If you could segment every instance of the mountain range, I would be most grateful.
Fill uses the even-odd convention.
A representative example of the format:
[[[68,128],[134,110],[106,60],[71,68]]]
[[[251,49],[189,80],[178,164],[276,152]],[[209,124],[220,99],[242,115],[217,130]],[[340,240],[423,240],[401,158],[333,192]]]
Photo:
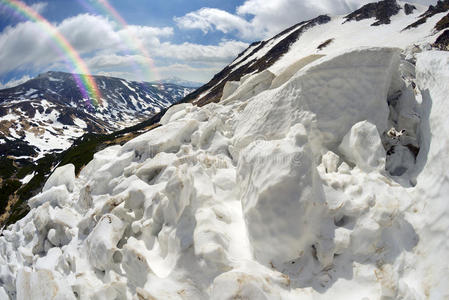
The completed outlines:
[[[31,175],[36,184],[41,183],[40,192],[30,197],[23,197],[19,206],[9,205],[10,218],[0,237],[0,299],[444,299],[449,297],[446,283],[449,279],[448,206],[449,175],[447,99],[449,92],[449,0],[441,1],[429,7],[392,0],[385,0],[366,5],[345,16],[324,15],[294,25],[270,39],[254,43],[207,83],[167,109],[163,109],[144,122],[109,135],[85,135],[54,159],[57,163],[41,175],[38,183],[35,174],[24,171],[18,177]]]
[[[0,152],[2,156],[10,156],[21,157],[30,156],[36,159],[50,152],[67,149],[75,139],[88,132],[101,133],[108,133],[134,125],[147,119],[174,103],[182,99],[194,89],[169,83],[150,83],[129,81],[118,78],[102,76],[93,76],[101,95],[100,104],[96,107],[82,95],[73,74],[67,73],[50,71],[17,86],[0,91]]]
[[[166,83],[175,84],[181,86],[193,88],[197,88],[203,86],[201,85],[205,85],[202,83],[193,81],[185,80],[175,76],[174,76],[161,80],[153,82],[156,83]]]

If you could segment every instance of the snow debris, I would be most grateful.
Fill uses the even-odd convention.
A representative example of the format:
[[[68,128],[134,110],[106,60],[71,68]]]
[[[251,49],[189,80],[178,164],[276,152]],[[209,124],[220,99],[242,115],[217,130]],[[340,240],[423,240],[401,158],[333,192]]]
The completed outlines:
[[[20,180],[22,184],[26,184],[31,181],[32,177],[33,178],[35,174],[35,172],[33,172],[29,174],[24,177]]]
[[[126,143],[104,149],[75,177],[73,164],[57,168],[45,185],[43,192],[30,200],[31,211],[23,219],[3,230],[0,240],[0,299],[364,299],[441,299],[447,297],[449,240],[448,169],[448,132],[449,54],[432,51],[416,54],[416,69],[408,64],[398,48],[355,48],[301,61],[277,76],[269,71],[257,73],[239,82],[228,83],[224,101],[200,107],[185,103],[170,108],[161,120],[162,125]],[[399,166],[407,169],[399,175]]]

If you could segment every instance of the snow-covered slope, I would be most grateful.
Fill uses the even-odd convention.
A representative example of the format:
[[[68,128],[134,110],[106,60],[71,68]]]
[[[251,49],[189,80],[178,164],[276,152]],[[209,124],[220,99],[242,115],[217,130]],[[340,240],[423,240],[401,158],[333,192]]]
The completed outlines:
[[[294,42],[286,54],[268,69],[244,76],[237,82],[226,82],[221,102],[198,107],[186,102],[170,108],[161,120],[162,125],[120,146],[109,147],[98,153],[77,178],[71,164],[57,168],[40,193],[29,201],[32,210],[25,218],[3,230],[0,240],[0,299],[443,299],[448,298],[449,262],[449,217],[448,138],[449,52],[432,50],[423,42],[418,45],[410,38],[401,44],[391,41],[384,47],[373,41],[370,47],[361,47],[356,42],[338,45],[337,39],[318,55],[306,58]],[[359,38],[370,35],[372,19],[353,31]],[[326,27],[318,41],[338,34],[340,30]],[[426,30],[435,26],[428,19],[421,29]],[[396,15],[391,17],[391,25],[402,20]],[[303,32],[303,36],[320,27],[314,26]]]
[[[93,76],[101,95],[101,100],[97,106],[83,97],[72,74],[60,72],[46,72],[18,86],[0,91],[0,143],[1,155],[18,157],[33,156],[35,159],[55,150],[65,150],[72,144],[73,140],[87,132],[105,133],[131,126],[145,120],[178,101],[195,89],[167,83],[161,84],[157,83],[133,82],[118,78],[102,76]]]
[[[411,5],[404,2],[392,0],[386,0],[376,3],[369,4],[346,16],[331,16],[323,15],[309,21],[299,23],[287,29],[271,39],[253,44],[239,55],[230,65],[214,76],[211,81],[188,96],[188,101],[201,105],[213,102],[217,102],[222,98],[223,88],[228,81],[239,81],[248,75],[266,70],[278,75],[295,62],[317,55],[329,55],[339,50],[353,47],[374,46],[405,48],[412,45],[434,45],[441,49],[446,49],[449,44],[448,14],[449,8],[449,1],[439,1],[438,5],[428,8],[418,4]]]

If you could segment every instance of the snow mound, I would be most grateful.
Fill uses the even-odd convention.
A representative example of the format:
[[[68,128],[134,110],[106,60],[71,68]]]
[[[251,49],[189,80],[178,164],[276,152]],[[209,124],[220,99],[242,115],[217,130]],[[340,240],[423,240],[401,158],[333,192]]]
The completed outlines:
[[[268,71],[252,75],[237,83],[229,84],[224,101],[200,107],[184,104],[171,107],[161,120],[162,125],[120,146],[113,146],[95,154],[94,158],[75,179],[72,165],[59,167],[49,179],[42,193],[30,200],[32,209],[26,217],[3,231],[0,241],[0,299],[364,299],[440,299],[449,296],[444,286],[448,279],[448,239],[449,207],[446,200],[449,182],[446,172],[449,163],[446,151],[449,145],[445,135],[449,127],[445,97],[449,92],[448,79],[449,53],[430,52],[417,55],[416,79],[413,66],[407,69],[399,50],[394,48],[359,48],[295,64],[280,79]],[[386,164],[395,162],[393,136],[387,132],[400,132],[405,126],[420,152],[408,160],[405,176],[391,175]],[[412,111],[420,121],[412,123]]]

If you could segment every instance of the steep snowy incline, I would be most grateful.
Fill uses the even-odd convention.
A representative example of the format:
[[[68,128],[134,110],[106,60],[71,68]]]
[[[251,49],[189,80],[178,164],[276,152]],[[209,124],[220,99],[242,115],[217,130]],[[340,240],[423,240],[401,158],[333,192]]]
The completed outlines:
[[[330,55],[343,50],[358,47],[396,47],[405,49],[415,44],[417,48],[426,48],[435,47],[443,50],[449,47],[448,39],[449,33],[447,18],[449,7],[449,0],[439,1],[436,6],[427,7],[417,4],[411,5],[402,1],[387,0],[368,4],[356,11],[346,16],[333,16],[323,15],[308,21],[302,22],[290,28],[268,40],[252,44],[248,49],[241,53],[235,61],[214,76],[211,81],[188,96],[186,100],[198,105],[204,105],[211,102],[219,102],[226,90],[225,83],[243,81],[250,74],[259,73],[268,70],[276,76],[280,75],[290,67],[297,71],[304,62],[321,55]],[[291,67],[294,62],[300,63],[298,67]]]
[[[447,133],[449,128],[449,121],[447,117],[449,113],[448,99],[449,87],[449,52],[429,51],[418,55],[416,68],[417,84],[421,87],[424,121],[424,126],[422,126],[425,147],[418,157],[420,175],[417,179],[417,185],[411,192],[414,198],[414,202],[411,209],[413,213],[413,223],[419,237],[420,241],[415,251],[418,256],[407,278],[414,286],[418,277],[422,279],[421,283],[424,288],[422,297],[432,299],[444,299],[448,297],[449,265],[448,261],[449,255],[449,175],[448,171],[449,163],[448,151],[449,147],[449,141]]]
[[[120,146],[114,146],[97,153],[76,179],[72,164],[58,168],[46,183],[43,192],[30,200],[31,211],[25,218],[3,230],[0,240],[0,299],[364,299],[442,299],[449,296],[447,289],[449,248],[447,228],[449,212],[447,202],[449,161],[447,155],[447,107],[449,56],[447,52],[402,53],[400,49],[373,47],[336,52],[315,59],[299,71],[276,77],[263,72],[246,78],[220,103],[198,107],[183,103],[170,108],[161,120],[163,125]]]

